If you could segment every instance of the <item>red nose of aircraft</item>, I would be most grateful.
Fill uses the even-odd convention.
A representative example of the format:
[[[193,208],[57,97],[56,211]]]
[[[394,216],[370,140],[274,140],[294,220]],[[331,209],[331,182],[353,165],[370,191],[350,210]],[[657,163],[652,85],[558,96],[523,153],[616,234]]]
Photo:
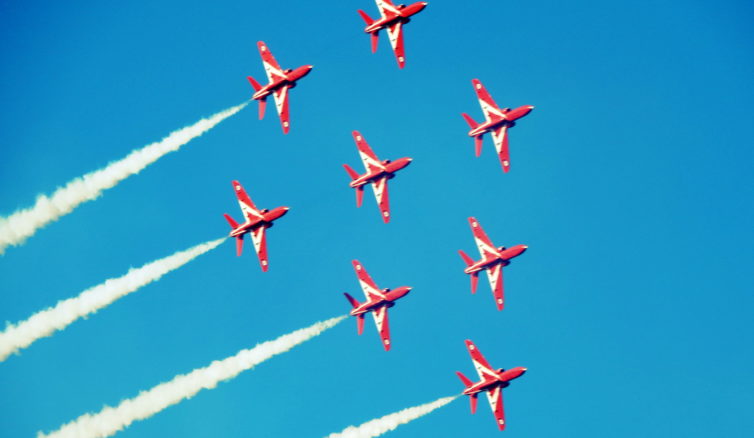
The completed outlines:
[[[412,288],[410,287],[400,287],[391,291],[388,295],[388,300],[392,301],[396,300],[406,295],[410,292]]]
[[[295,69],[292,75],[294,81],[304,77],[305,76],[310,73],[310,72],[313,68],[313,65],[305,65]]]
[[[269,212],[265,215],[265,219],[269,221],[272,221],[281,217],[287,213],[290,208],[288,207],[277,207]]]
[[[401,10],[401,15],[404,17],[408,17],[417,13],[424,9],[428,4],[427,2],[417,2],[407,6]]]
[[[523,367],[516,367],[511,369],[510,369],[499,374],[500,379],[505,381],[509,381],[517,378],[524,374],[528,370]]]

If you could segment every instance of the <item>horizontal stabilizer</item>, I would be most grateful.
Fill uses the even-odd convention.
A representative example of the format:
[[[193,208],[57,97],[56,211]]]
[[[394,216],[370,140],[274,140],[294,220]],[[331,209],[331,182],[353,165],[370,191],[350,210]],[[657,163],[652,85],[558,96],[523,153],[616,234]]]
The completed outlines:
[[[239,225],[230,215],[226,214],[223,215],[233,229],[237,228]]]
[[[362,18],[368,26],[372,24],[374,21],[367,13],[362,10],[359,9],[358,12]]]
[[[356,188],[356,199],[357,207],[361,207],[363,199],[364,190],[364,186],[360,186]]]
[[[456,373],[460,379],[467,388],[473,385],[473,382],[460,372],[456,372]]]
[[[378,47],[379,37],[379,33],[380,32],[376,31],[370,34],[371,44],[372,53],[376,53]]]
[[[358,178],[359,176],[359,174],[347,164],[344,164],[343,166],[349,175],[352,180],[354,180]]]
[[[358,301],[347,293],[344,293],[345,296],[353,308],[357,308],[360,304],[359,301]]]
[[[253,77],[249,76],[246,77],[254,89],[255,91],[259,91],[262,87]]]
[[[463,113],[461,114],[466,121],[469,125],[471,129],[473,129],[480,125],[476,122],[474,120],[472,117],[465,113]]]
[[[259,120],[262,120],[264,117],[266,105],[266,98],[263,98],[259,100]]]

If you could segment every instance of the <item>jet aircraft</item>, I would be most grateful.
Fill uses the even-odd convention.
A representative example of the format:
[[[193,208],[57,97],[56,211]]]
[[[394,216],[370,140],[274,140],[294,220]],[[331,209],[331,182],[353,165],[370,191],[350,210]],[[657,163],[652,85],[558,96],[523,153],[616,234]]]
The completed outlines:
[[[501,369],[494,370],[473,343],[472,341],[466,340],[465,342],[473,363],[481,380],[475,383],[459,372],[455,372],[466,387],[462,394],[470,396],[471,413],[474,414],[476,410],[478,394],[485,391],[497,423],[500,430],[504,430],[506,426],[502,395],[502,389],[509,386],[511,380],[518,378],[528,370],[522,367],[518,367],[507,370]]]
[[[239,182],[234,180],[232,184],[245,219],[245,223],[239,224],[228,214],[224,214],[232,229],[228,237],[236,237],[237,256],[241,256],[243,245],[243,239],[245,234],[250,233],[253,241],[254,247],[259,259],[262,271],[266,272],[268,269],[268,263],[265,231],[274,225],[274,221],[287,213],[290,207],[278,207],[271,210],[265,209],[259,210],[254,204]]]
[[[463,273],[471,275],[471,292],[475,294],[477,287],[479,271],[486,270],[490,284],[497,306],[498,310],[502,310],[504,305],[503,288],[503,279],[502,268],[510,264],[510,260],[522,254],[528,247],[525,245],[517,245],[510,248],[500,247],[495,247],[483,230],[481,226],[475,218],[469,216],[468,220],[477,246],[482,257],[480,261],[475,262],[471,257],[461,250],[458,251],[467,266]]]
[[[395,5],[389,0],[375,0],[380,11],[381,18],[374,20],[363,10],[358,10],[358,12],[367,24],[365,32],[370,34],[371,39],[372,53],[376,53],[378,42],[378,35],[380,30],[387,28],[389,39],[398,62],[399,68],[403,68],[405,64],[405,57],[402,26],[410,21],[410,17],[418,13],[425,8],[428,4],[427,2],[417,2],[410,5]]]
[[[357,207],[361,206],[363,198],[363,190],[365,185],[371,183],[384,222],[388,223],[390,219],[389,199],[387,181],[394,178],[396,172],[411,164],[412,158],[401,158],[394,161],[388,160],[380,161],[369,146],[361,134],[357,131],[353,131],[353,136],[356,142],[358,150],[367,172],[363,175],[359,175],[356,171],[346,164],[343,165],[352,180],[349,185],[356,190],[356,199]]]
[[[268,84],[263,86],[258,83],[252,76],[247,77],[255,92],[251,98],[259,101],[259,119],[261,120],[264,116],[267,97],[272,94],[275,101],[277,111],[281,121],[284,134],[289,133],[290,123],[288,97],[290,89],[295,87],[298,80],[307,75],[312,69],[313,65],[306,65],[293,69],[289,69],[283,70],[276,61],[266,44],[262,41],[258,41],[258,47],[269,82]]]
[[[485,122],[479,123],[475,122],[473,118],[466,113],[462,113],[462,115],[472,129],[467,134],[475,139],[475,148],[476,156],[479,157],[481,153],[483,138],[483,134],[491,132],[496,150],[504,172],[509,172],[510,160],[508,137],[507,130],[515,125],[517,120],[525,116],[535,108],[529,105],[519,107],[514,109],[508,108],[500,109],[490,95],[478,79],[473,79],[472,83],[481,107],[484,113]]]
[[[347,293],[343,293],[353,307],[349,315],[357,317],[357,330],[359,335],[363,334],[364,318],[366,313],[371,312],[373,316],[385,350],[389,352],[391,344],[388,316],[388,308],[393,307],[396,301],[410,292],[411,287],[402,286],[392,290],[387,288],[380,290],[371,278],[361,263],[357,260],[353,260],[352,262],[360,284],[367,299],[363,304],[359,302]]]

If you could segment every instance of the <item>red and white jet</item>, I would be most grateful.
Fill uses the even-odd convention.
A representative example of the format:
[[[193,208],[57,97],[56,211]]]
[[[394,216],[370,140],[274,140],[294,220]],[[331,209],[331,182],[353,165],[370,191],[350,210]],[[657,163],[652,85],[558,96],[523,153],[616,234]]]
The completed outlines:
[[[398,62],[399,68],[403,68],[405,64],[405,54],[404,50],[402,26],[410,21],[410,17],[416,14],[425,8],[429,4],[426,2],[417,2],[407,6],[402,4],[396,6],[389,0],[375,0],[380,11],[381,18],[374,20],[362,10],[358,10],[358,12],[367,24],[365,32],[371,35],[372,54],[376,52],[378,43],[378,34],[380,30],[387,28],[389,39]]]
[[[353,131],[353,136],[356,142],[358,150],[367,172],[363,175],[359,175],[356,171],[346,164],[343,165],[352,180],[349,185],[356,190],[356,199],[357,207],[360,207],[362,203],[364,186],[371,183],[384,222],[388,223],[390,219],[389,199],[387,181],[395,177],[395,172],[402,169],[407,166],[412,162],[412,158],[401,158],[394,161],[388,160],[380,161],[369,146],[361,134],[357,131]]]
[[[312,69],[313,65],[306,65],[293,69],[289,69],[283,70],[279,65],[266,45],[263,41],[258,41],[258,47],[269,82],[266,86],[262,86],[251,76],[247,77],[255,91],[251,99],[259,100],[259,119],[261,120],[264,116],[267,97],[272,94],[274,98],[277,111],[281,120],[283,132],[287,135],[290,126],[288,96],[288,91],[296,86],[296,82],[308,74]]]
[[[241,209],[245,218],[245,222],[239,225],[230,215],[224,213],[224,216],[232,228],[229,237],[236,237],[237,255],[241,256],[243,245],[243,238],[245,234],[250,233],[252,238],[253,244],[261,265],[262,271],[266,272],[268,269],[268,264],[265,233],[266,229],[272,227],[274,221],[287,213],[290,207],[278,207],[271,210],[265,209],[259,210],[254,204],[239,182],[234,180],[232,183],[234,189]]]
[[[472,83],[485,117],[486,121],[482,123],[477,123],[467,113],[461,113],[471,128],[468,135],[475,138],[475,148],[476,156],[479,157],[481,153],[483,138],[483,134],[490,132],[492,133],[494,144],[500,160],[504,172],[509,172],[510,160],[507,129],[515,126],[515,121],[525,116],[535,108],[529,105],[519,107],[515,109],[506,108],[500,109],[478,79],[473,79]]]
[[[476,244],[482,257],[481,261],[475,261],[460,249],[459,253],[468,267],[463,272],[471,275],[471,292],[475,294],[477,287],[479,271],[486,270],[490,284],[497,306],[498,310],[502,310],[504,305],[503,290],[503,279],[502,268],[510,264],[510,260],[522,254],[528,247],[525,245],[517,245],[510,248],[500,247],[495,247],[483,230],[481,226],[475,218],[469,217],[469,221]]]
[[[367,312],[372,312],[375,322],[385,350],[389,352],[391,344],[388,317],[388,308],[393,307],[396,301],[410,292],[411,287],[402,286],[392,290],[387,288],[380,290],[372,280],[363,266],[359,261],[353,260],[352,262],[360,284],[367,299],[365,303],[360,303],[347,293],[343,293],[354,308],[349,314],[357,318],[357,328],[359,336],[363,333],[364,317]]]
[[[465,342],[473,363],[481,380],[475,383],[459,372],[456,373],[466,387],[462,394],[470,396],[471,412],[475,414],[477,403],[477,397],[479,393],[485,391],[500,430],[505,430],[505,416],[503,406],[502,389],[509,386],[511,380],[518,378],[528,370],[523,367],[518,367],[507,370],[501,369],[494,370],[473,343],[472,341],[466,340]]]

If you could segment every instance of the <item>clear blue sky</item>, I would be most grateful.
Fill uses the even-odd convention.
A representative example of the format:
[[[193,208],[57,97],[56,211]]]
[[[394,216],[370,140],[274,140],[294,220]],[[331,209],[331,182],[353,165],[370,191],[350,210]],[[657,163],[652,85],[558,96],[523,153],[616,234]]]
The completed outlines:
[[[255,42],[265,40],[283,67],[316,66],[291,94],[292,134],[283,136],[272,106],[265,120],[257,121],[255,105],[42,231],[0,258],[0,319],[14,322],[126,270],[228,233],[222,212],[240,216],[229,181],[239,179],[260,207],[291,206],[291,210],[268,234],[271,270],[263,275],[251,251],[236,259],[231,241],[172,274],[0,364],[0,435],[21,437],[47,430],[244,348],[349,310],[341,292],[361,293],[349,262],[358,257],[381,287],[414,286],[391,312],[393,351],[383,352],[371,322],[360,339],[350,319],[314,341],[124,431],[122,437],[317,437],[407,407],[461,391],[454,370],[474,374],[462,340],[473,339],[495,367],[528,366],[529,372],[505,391],[509,437],[752,436],[751,409],[754,404],[752,298],[752,110],[754,66],[750,2],[562,2],[434,1],[406,27],[407,69],[399,70],[383,34],[377,54],[371,54],[356,7],[377,15],[371,0],[342,4],[292,0],[279,7],[270,2],[18,2],[0,5],[0,215],[31,205],[36,196],[210,114],[244,101],[253,93],[244,76],[264,77]],[[497,245],[528,244],[530,249],[506,270],[506,310],[497,312],[485,281],[473,297],[456,250],[475,251],[466,217],[476,216]],[[482,118],[469,80],[479,78],[501,106],[535,105],[536,109],[511,131],[512,172],[502,174],[489,138],[477,160],[460,111]],[[382,224],[370,193],[358,210],[341,163],[361,166],[350,132],[358,128],[382,158],[413,157],[415,162],[391,181],[393,223]],[[392,433],[392,437],[500,436],[486,404],[472,417],[466,400],[460,400]]]

